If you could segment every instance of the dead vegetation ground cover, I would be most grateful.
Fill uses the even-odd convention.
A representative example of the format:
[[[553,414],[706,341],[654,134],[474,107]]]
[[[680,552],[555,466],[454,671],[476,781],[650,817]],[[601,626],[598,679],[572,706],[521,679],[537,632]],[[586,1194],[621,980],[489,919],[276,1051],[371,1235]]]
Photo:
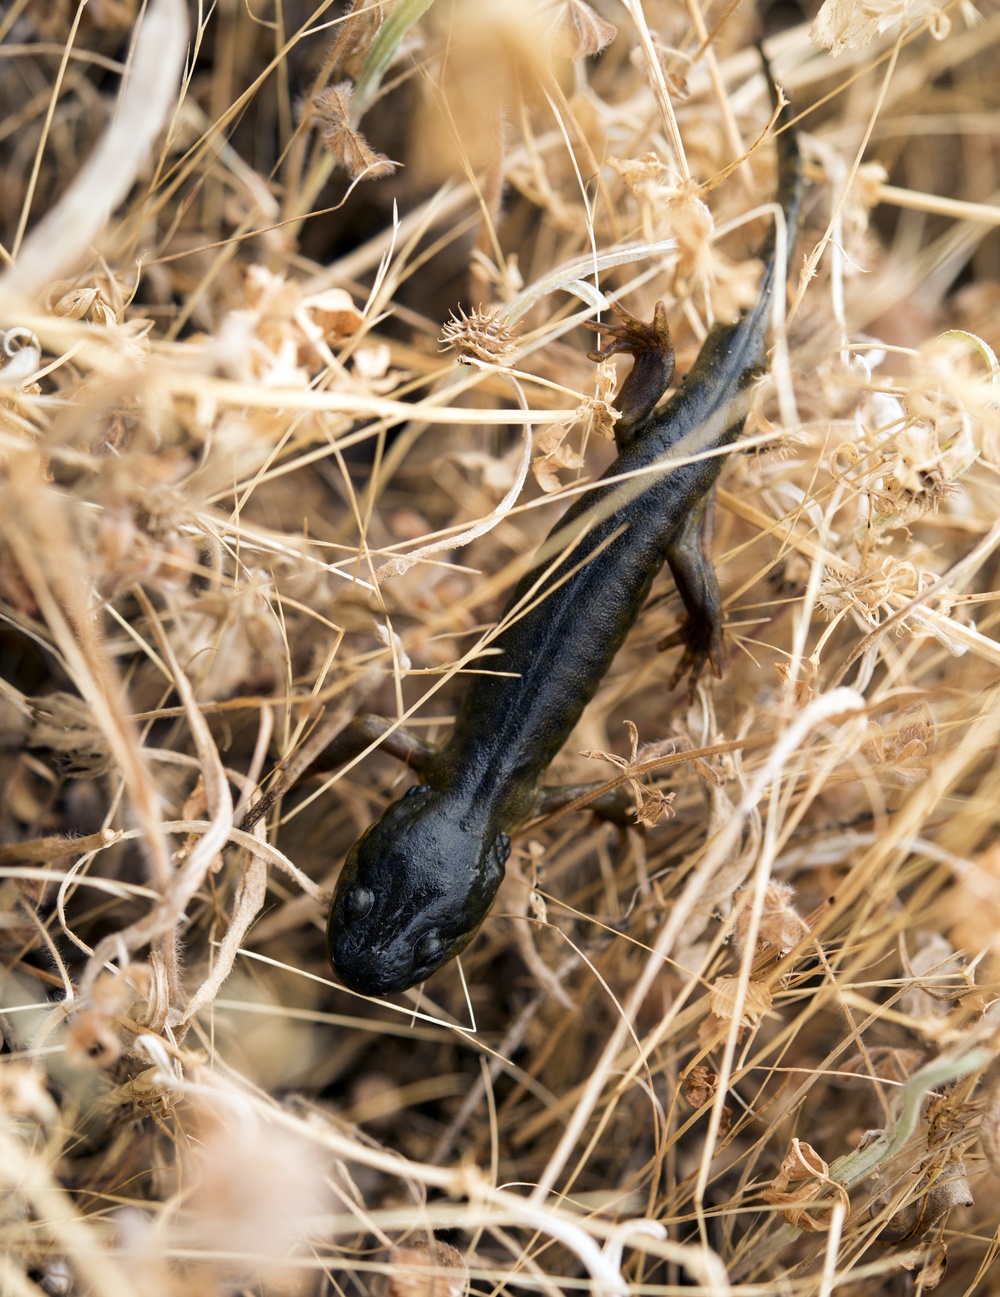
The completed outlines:
[[[558,511],[610,461],[614,376],[589,363],[580,322],[610,290],[639,315],[666,301],[683,374],[710,325],[752,298],[775,172],[751,7],[558,0],[186,6],[179,0],[25,3],[0,13],[2,351],[0,431],[0,1011],[0,1285],[5,1293],[434,1292],[888,1294],[995,1291],[1000,1098],[994,1079],[1000,893],[997,618],[1000,17],[996,4],[903,0],[776,6],[763,16],[776,75],[794,105],[811,188],[774,363],[719,485],[713,545],[728,612],[725,677],[670,692],[671,655],[655,651],[679,613],[665,576],[552,773],[552,782],[625,779],[658,824],[622,829],[577,812],[534,822],[519,835],[496,909],[460,962],[394,1004],[369,1004],[336,988],[324,955],[324,910],[346,848],[411,777],[379,750],[335,771],[313,757],[359,711],[402,717],[430,740],[445,735],[469,655]],[[232,827],[277,780],[282,794],[249,833]],[[440,349],[448,314],[468,359]]]

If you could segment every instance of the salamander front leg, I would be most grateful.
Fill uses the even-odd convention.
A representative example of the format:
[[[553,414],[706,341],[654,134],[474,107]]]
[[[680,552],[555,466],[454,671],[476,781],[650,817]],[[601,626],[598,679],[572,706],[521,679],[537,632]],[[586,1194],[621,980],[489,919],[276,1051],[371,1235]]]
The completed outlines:
[[[650,413],[672,382],[675,367],[674,350],[665,307],[661,301],[656,304],[652,322],[641,321],[612,299],[611,308],[621,324],[584,322],[585,327],[613,339],[601,348],[588,352],[588,357],[598,363],[617,354],[631,354],[634,358],[634,365],[624,381],[616,399],[622,415],[613,432],[620,451],[633,440],[636,428]]]
[[[722,648],[722,620],[721,597],[711,556],[711,496],[707,496],[689,516],[679,537],[667,552],[667,559],[685,608],[682,626],[656,644],[661,651],[683,643],[684,651],[670,681],[671,689],[690,671],[690,692],[707,662],[717,677],[721,676]]]
[[[635,798],[626,784],[598,793],[605,786],[602,782],[582,784],[547,786],[541,789],[535,811],[536,815],[547,816],[559,812],[572,803],[586,799],[579,809],[594,814],[600,819],[625,827],[636,827]]]

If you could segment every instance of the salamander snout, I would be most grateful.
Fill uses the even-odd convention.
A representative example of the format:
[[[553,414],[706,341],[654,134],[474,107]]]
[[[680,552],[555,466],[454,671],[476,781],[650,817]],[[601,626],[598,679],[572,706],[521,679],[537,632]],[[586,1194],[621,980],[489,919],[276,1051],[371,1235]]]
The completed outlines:
[[[350,851],[339,879],[329,917],[327,940],[330,961],[344,984],[360,994],[383,995],[398,992],[426,979],[467,945],[488,913],[502,878],[511,843],[505,834],[499,833],[451,795],[419,785],[387,809]]]

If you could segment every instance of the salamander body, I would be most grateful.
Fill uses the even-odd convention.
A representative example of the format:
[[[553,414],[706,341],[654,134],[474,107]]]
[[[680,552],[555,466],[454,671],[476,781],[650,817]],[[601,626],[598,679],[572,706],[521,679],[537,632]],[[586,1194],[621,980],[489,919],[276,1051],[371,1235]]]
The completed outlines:
[[[675,679],[689,669],[695,677],[707,661],[719,674],[722,630],[720,600],[714,571],[701,543],[706,501],[726,458],[717,452],[739,438],[748,411],[748,387],[765,370],[773,296],[778,276],[773,228],[759,254],[765,262],[758,299],[735,323],[714,325],[683,384],[663,407],[653,408],[672,378],[672,354],[661,307],[649,326],[617,312],[626,323],[599,327],[617,339],[600,354],[630,350],[637,360],[618,398],[624,413],[616,431],[620,454],[596,485],[569,509],[544,543],[530,572],[519,582],[499,623],[489,664],[508,674],[472,676],[449,741],[421,767],[422,782],[389,807],[351,849],[338,882],[327,929],[331,964],[348,988],[370,995],[398,992],[427,978],[469,943],[492,906],[510,850],[509,834],[531,816],[538,802],[542,775],[564,743],[625,639],[664,561],[669,564],[687,613],[680,637],[686,646]],[[778,136],[779,166],[778,201],[784,214],[790,256],[803,193],[795,133],[785,128]]]

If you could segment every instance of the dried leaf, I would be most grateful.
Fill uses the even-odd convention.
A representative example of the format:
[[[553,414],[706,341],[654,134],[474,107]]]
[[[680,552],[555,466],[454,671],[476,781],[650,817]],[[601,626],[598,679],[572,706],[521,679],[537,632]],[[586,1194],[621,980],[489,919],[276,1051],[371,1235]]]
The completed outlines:
[[[869,44],[873,39],[897,26],[922,18],[933,31],[941,18],[940,10],[942,6],[937,0],[841,0],[825,0],[810,30],[810,37],[814,44],[828,48],[834,56],[846,49],[859,49]]]
[[[917,1271],[914,1277],[915,1291],[920,1292],[931,1291],[937,1287],[947,1272],[948,1262],[947,1246],[939,1241],[935,1246],[929,1249],[923,1248],[913,1249],[899,1261],[904,1269]]]
[[[562,489],[563,484],[558,474],[561,469],[580,469],[584,463],[583,457],[569,447],[562,446],[549,454],[535,458],[532,463],[532,471],[541,489],[547,493],[555,493]]]
[[[365,318],[347,291],[340,288],[330,288],[302,299],[301,304],[303,309],[319,328],[322,336],[327,342],[336,343],[357,333]]]

